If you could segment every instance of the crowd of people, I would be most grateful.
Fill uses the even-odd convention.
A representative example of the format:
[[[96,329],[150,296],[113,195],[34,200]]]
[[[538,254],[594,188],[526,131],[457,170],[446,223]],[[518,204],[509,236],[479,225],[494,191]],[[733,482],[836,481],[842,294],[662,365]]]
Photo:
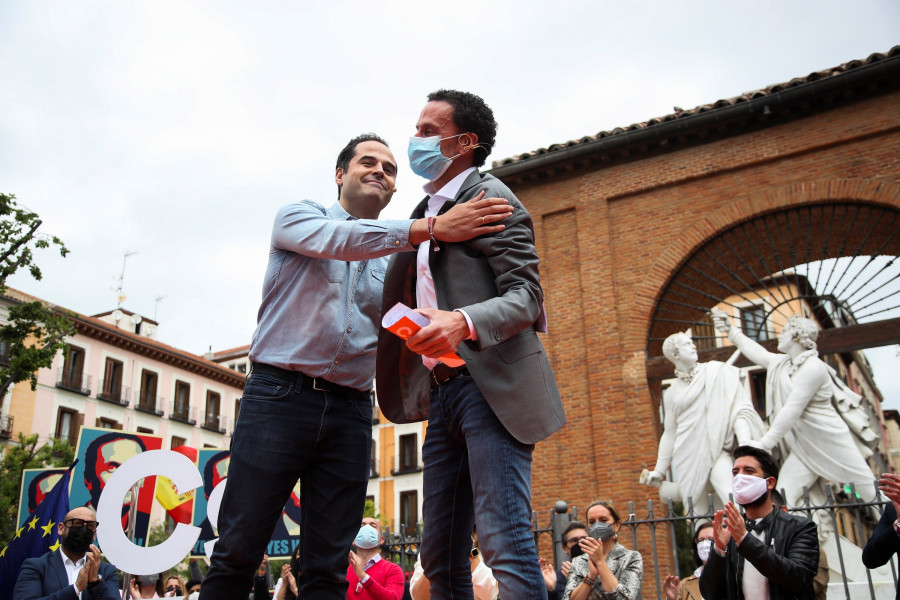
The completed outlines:
[[[694,532],[691,549],[698,568],[688,577],[667,576],[662,586],[665,600],[825,599],[829,575],[813,521],[790,513],[776,489],[780,468],[770,454],[758,448],[743,445],[734,451],[732,490],[735,500],[714,513],[713,521],[701,523]],[[186,582],[178,573],[133,575],[121,581],[113,566],[102,560],[94,539],[98,523],[91,508],[81,507],[71,510],[57,526],[61,547],[24,563],[12,600],[37,600],[66,597],[65,590],[84,600],[133,600],[171,597],[197,599],[203,582],[193,579]],[[589,505],[585,513],[587,524],[572,520],[564,530],[560,541],[569,558],[557,571],[548,560],[535,558],[544,579],[539,594],[549,600],[635,600],[641,598],[644,570],[642,554],[619,543],[622,518],[611,503],[599,501]],[[432,587],[418,560],[408,580],[401,567],[382,556],[385,540],[381,523],[375,518],[363,518],[353,541],[344,578],[346,600],[431,600]],[[884,474],[878,484],[890,501],[863,552],[863,562],[868,568],[880,567],[900,552],[900,475]],[[299,544],[272,589],[267,555],[258,566],[252,589],[240,595],[251,600],[292,600],[303,597],[298,583],[302,578]],[[473,530],[466,576],[470,584],[466,593],[475,600],[498,600],[502,587],[479,552],[478,532]]]

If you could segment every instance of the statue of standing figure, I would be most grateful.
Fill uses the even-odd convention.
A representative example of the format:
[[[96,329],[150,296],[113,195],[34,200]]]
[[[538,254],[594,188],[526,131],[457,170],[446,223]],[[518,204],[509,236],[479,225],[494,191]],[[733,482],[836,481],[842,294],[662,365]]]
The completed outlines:
[[[818,357],[816,341],[819,329],[813,320],[792,314],[778,338],[778,353],[770,352],[735,328],[726,312],[713,310],[714,325],[751,361],[767,369],[766,386],[766,417],[770,428],[765,434],[750,443],[771,452],[779,450],[783,461],[778,484],[785,489],[787,506],[802,506],[802,491],[805,486],[812,492],[813,503],[824,503],[822,492],[825,482],[855,484],[856,491],[867,503],[875,497],[874,476],[866,461],[878,439],[870,426],[868,417],[860,406],[861,397],[846,386],[834,370]],[[820,538],[830,526],[820,523]]]
[[[663,395],[664,417],[664,431],[659,445],[657,462],[653,470],[642,475],[640,482],[658,487],[664,483],[666,471],[673,466],[679,496],[682,501],[692,498],[695,514],[706,514],[712,507],[708,506],[708,493],[714,492],[720,506],[727,502],[732,488],[732,449],[761,437],[765,432],[764,424],[754,409],[744,386],[739,369],[723,362],[713,361],[698,363],[697,349],[689,336],[684,333],[677,333],[668,337],[663,344],[663,353],[675,366],[676,379]],[[666,485],[660,495],[672,494],[672,485]]]

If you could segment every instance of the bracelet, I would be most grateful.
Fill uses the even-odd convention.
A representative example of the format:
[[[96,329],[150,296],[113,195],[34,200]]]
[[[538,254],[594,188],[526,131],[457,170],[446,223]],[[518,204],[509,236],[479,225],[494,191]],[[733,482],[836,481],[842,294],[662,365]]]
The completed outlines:
[[[590,585],[592,588],[596,580],[591,578],[587,576],[585,576],[583,580],[583,583]]]
[[[436,252],[440,251],[440,247],[438,246],[438,242],[434,235],[434,231],[433,227],[436,222],[436,217],[428,217],[427,222],[428,234],[431,239],[434,250]]]

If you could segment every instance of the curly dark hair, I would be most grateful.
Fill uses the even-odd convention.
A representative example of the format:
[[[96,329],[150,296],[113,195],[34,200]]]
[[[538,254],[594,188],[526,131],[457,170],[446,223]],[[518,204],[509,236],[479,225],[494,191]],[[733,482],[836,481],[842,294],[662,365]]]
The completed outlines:
[[[736,459],[742,457],[749,456],[755,458],[759,463],[762,470],[766,477],[773,477],[777,481],[779,474],[779,467],[772,455],[764,450],[751,446],[743,445],[745,446],[738,446],[733,452],[733,458]]]
[[[483,165],[494,146],[497,130],[497,124],[491,109],[480,96],[466,92],[442,89],[431,93],[427,97],[429,102],[436,101],[445,102],[451,105],[453,109],[453,121],[460,131],[474,133],[478,138],[478,146],[474,151],[473,165],[478,167]]]
[[[370,141],[374,141],[382,144],[386,147],[389,147],[388,143],[381,137],[373,133],[363,133],[350,140],[347,144],[340,152],[336,161],[336,170],[340,168],[345,173],[348,171],[350,162],[356,153],[356,147],[361,143]],[[338,184],[338,196],[340,197],[341,186]]]

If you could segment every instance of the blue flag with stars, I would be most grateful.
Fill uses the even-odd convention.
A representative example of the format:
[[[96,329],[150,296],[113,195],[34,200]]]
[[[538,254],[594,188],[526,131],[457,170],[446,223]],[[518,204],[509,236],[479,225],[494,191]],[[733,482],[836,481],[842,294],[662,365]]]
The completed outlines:
[[[11,598],[20,569],[26,559],[41,556],[50,550],[57,550],[60,545],[57,524],[64,519],[69,510],[69,485],[72,469],[75,465],[76,460],[37,507],[32,515],[16,532],[12,540],[0,553],[0,598]]]

